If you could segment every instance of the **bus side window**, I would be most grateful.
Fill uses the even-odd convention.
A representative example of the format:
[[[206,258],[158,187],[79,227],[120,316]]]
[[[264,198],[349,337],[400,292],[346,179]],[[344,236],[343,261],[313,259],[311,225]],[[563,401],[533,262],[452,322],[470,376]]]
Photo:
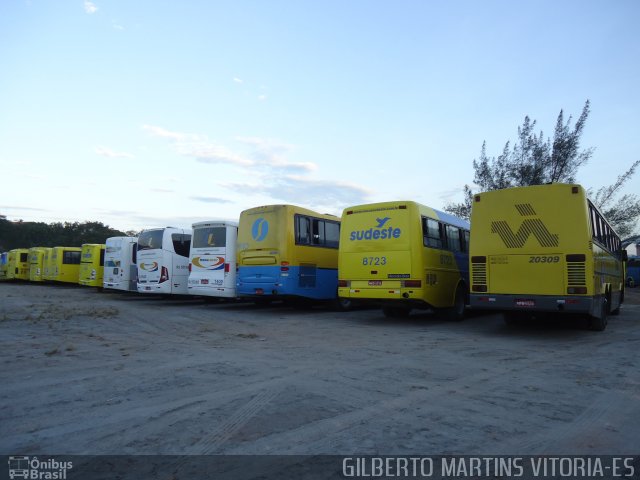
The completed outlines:
[[[321,220],[317,219],[313,219],[312,222],[313,231],[311,242],[314,245],[325,245],[325,222]]]
[[[137,243],[135,243],[134,245],[133,243],[132,254],[132,262],[134,265],[137,264],[137,252],[138,248],[137,247]]]
[[[81,252],[75,251],[65,251],[63,252],[63,256],[62,263],[65,264],[80,264],[81,262]]]
[[[311,244],[311,223],[309,218],[303,216],[297,215],[295,223],[295,234],[296,244],[303,245],[307,245]]]
[[[463,230],[462,233],[464,242],[463,245],[463,250],[464,254],[469,252],[470,242],[470,232],[467,230]]]
[[[104,265],[105,250],[101,249],[100,252],[100,261],[99,265],[101,266],[105,266]]]
[[[340,224],[336,222],[326,221],[325,224],[325,246],[329,248],[338,248],[339,244],[340,230]]]
[[[460,230],[456,227],[449,225],[445,225],[448,244],[448,249],[457,252],[462,251],[460,239]]]
[[[423,227],[424,245],[427,246],[439,248],[442,248],[443,244],[444,231],[441,228],[441,224],[437,221],[433,219],[429,218],[423,218]]]

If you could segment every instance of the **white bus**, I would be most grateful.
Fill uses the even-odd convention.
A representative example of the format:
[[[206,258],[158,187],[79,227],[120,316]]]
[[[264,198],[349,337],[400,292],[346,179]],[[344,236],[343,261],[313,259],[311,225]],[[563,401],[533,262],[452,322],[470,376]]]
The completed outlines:
[[[138,292],[143,293],[178,294],[188,294],[188,269],[191,234],[191,230],[170,227],[143,230],[138,237],[137,254],[137,271],[138,275],[137,286]]]
[[[230,298],[236,298],[236,246],[238,227],[238,222],[225,222],[205,221],[193,224],[193,234],[191,242],[188,289],[188,294]]]
[[[105,245],[103,288],[127,291],[137,291],[136,278],[137,272],[136,267],[137,241],[137,237],[111,237],[106,240]]]

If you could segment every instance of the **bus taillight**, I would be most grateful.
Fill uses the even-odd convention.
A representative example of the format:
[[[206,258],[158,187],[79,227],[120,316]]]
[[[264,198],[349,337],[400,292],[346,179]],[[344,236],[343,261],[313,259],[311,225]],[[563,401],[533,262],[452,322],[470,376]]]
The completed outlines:
[[[225,263],[224,267],[224,271],[225,273],[229,273],[230,271],[230,265],[229,263]]]
[[[568,287],[567,290],[567,294],[587,294],[587,288],[585,287]]]
[[[421,286],[421,280],[405,280],[403,283],[405,288],[420,288]]]
[[[188,266],[188,270],[191,274],[192,268],[192,263],[189,263]]]
[[[349,286],[349,282],[346,280],[338,280],[338,287],[340,287],[345,288]]]
[[[169,280],[168,268],[163,266],[161,270],[161,276],[159,282],[160,283],[162,283]]]

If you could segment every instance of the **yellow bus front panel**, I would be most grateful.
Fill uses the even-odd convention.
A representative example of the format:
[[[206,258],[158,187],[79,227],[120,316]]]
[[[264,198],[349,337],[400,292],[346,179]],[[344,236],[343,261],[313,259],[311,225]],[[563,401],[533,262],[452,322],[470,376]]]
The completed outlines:
[[[104,266],[104,255],[106,246],[103,244],[83,244],[81,254],[81,260],[78,284],[85,286],[89,286],[102,288],[103,284]]]
[[[29,249],[14,249],[9,251],[7,265],[7,279],[29,280]]]
[[[44,271],[43,266],[45,249],[40,247],[36,247],[29,249],[29,280],[35,282],[43,282],[43,277]]]

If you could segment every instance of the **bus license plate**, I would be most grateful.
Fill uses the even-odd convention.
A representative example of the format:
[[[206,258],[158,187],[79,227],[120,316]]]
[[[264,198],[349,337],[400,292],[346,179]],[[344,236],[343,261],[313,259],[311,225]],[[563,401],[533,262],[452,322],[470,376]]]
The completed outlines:
[[[201,284],[206,285],[210,284],[209,283],[209,280],[207,279],[201,279]]]
[[[371,286],[382,286],[382,281],[380,280],[370,280],[369,282],[368,280],[368,285]]]
[[[258,295],[262,295],[264,294],[264,290],[262,288],[259,288],[255,289],[255,294]]]
[[[516,306],[523,307],[535,307],[535,300],[531,299],[516,299],[515,304]]]

